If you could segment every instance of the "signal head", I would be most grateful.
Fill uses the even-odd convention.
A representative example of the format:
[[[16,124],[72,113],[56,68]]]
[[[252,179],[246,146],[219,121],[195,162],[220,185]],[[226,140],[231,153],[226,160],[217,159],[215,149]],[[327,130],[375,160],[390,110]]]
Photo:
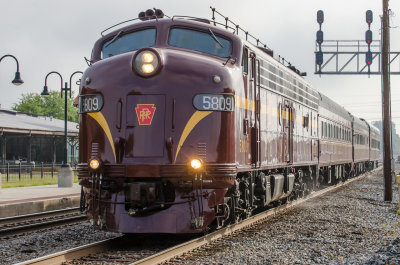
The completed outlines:
[[[373,41],[372,36],[372,32],[371,30],[367,30],[365,34],[365,40],[368,45],[370,45],[372,42]]]
[[[324,21],[324,12],[322,10],[318,10],[317,13],[317,20],[318,24],[319,24],[321,25]]]
[[[323,31],[319,30],[318,30],[316,34],[316,40],[318,44],[322,44],[323,42]]]
[[[322,65],[323,63],[323,53],[321,51],[317,51],[319,52],[316,52],[316,64],[318,65]]]
[[[369,26],[373,21],[373,12],[371,10],[367,10],[366,13],[366,21],[368,24]]]
[[[373,60],[372,56],[372,52],[368,51],[367,53],[366,51],[366,65],[368,65],[368,66],[372,64]]]

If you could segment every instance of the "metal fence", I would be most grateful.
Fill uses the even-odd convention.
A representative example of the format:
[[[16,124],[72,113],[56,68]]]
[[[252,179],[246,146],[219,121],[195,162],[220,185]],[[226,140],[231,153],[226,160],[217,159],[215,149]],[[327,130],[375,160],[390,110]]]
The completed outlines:
[[[62,164],[46,164],[42,163],[38,164],[12,164],[8,163],[4,166],[0,164],[0,171],[2,174],[2,180],[3,184],[8,183],[13,183],[27,181],[39,181],[45,179],[50,179],[54,178],[57,179],[57,173]]]

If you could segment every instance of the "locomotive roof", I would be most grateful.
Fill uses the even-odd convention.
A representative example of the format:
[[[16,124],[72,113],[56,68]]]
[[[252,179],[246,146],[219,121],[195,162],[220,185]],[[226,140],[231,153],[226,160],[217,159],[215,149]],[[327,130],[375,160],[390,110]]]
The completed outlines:
[[[280,62],[280,57],[270,49],[262,46],[255,45],[238,34],[236,29],[229,26],[222,25],[222,24],[217,22],[202,18],[193,17],[187,16],[174,16],[171,18],[155,18],[147,20],[134,19],[119,23],[107,29],[102,32],[102,37],[96,43],[96,45],[100,45],[102,43],[106,40],[110,39],[117,34],[124,33],[134,30],[138,28],[143,28],[161,24],[179,25],[186,26],[194,26],[199,28],[203,28],[206,26],[211,29],[217,33],[222,34],[230,38],[235,42],[240,40],[242,42],[256,50],[260,51],[262,54],[266,54],[274,59],[278,64],[296,74],[297,76],[302,77],[302,73],[292,65],[287,66]],[[104,36],[103,33],[120,25],[131,21],[136,22],[122,27],[113,30]],[[252,38],[256,38],[249,34]]]
[[[209,27],[214,33],[225,36],[230,38],[233,43],[237,43],[241,41],[239,37],[228,30],[224,28],[217,26],[213,25],[211,21],[204,19],[188,17],[180,16],[175,16],[177,17],[170,18],[152,19],[143,21],[139,20],[135,20],[136,22],[123,27],[118,28],[104,35],[99,39],[96,42],[94,46],[94,53],[92,53],[92,61],[95,62],[101,60],[98,52],[101,48],[102,44],[109,40],[110,40],[118,34],[123,34],[128,33],[134,31],[138,29],[149,27],[156,27],[161,29],[165,29],[171,26],[195,27],[195,28],[207,30]],[[231,52],[234,53],[239,54],[240,52],[237,50]],[[240,63],[237,57],[236,63]],[[107,29],[102,32],[102,33],[109,30]],[[110,29],[115,26],[108,28]]]

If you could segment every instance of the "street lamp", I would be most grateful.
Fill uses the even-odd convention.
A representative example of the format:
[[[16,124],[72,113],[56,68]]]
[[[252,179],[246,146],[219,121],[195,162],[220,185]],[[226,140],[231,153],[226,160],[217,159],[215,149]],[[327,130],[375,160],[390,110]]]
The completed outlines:
[[[10,81],[15,85],[18,86],[24,83],[25,82],[21,79],[19,69],[19,65],[18,61],[15,56],[11,55],[5,55],[0,58],[0,63],[3,59],[3,58],[7,57],[11,57],[16,61],[17,67],[17,71],[16,71],[14,80]]]
[[[67,122],[68,109],[67,104],[68,106],[67,95],[69,91],[69,97],[71,98],[72,77],[77,73],[84,74],[80,71],[76,71],[71,74],[69,81],[69,87],[66,81],[63,88],[63,79],[60,73],[56,72],[57,71],[52,71],[47,74],[45,78],[45,84],[41,96],[49,96],[49,93],[47,85],[47,78],[52,74],[56,74],[60,77],[61,81],[61,97],[63,97],[63,92],[66,92],[64,97],[65,101],[64,116],[64,160],[62,165],[62,169],[59,172],[58,180],[59,184],[58,185],[59,187],[72,186],[73,180],[72,170],[69,165],[67,160],[68,154],[67,144],[68,146],[67,137]]]

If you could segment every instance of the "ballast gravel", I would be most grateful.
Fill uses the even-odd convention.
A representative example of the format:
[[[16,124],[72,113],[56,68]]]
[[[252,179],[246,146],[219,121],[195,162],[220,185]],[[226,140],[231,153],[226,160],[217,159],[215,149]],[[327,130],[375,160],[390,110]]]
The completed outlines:
[[[400,216],[396,214],[398,207],[398,199],[397,184],[393,184],[393,202],[383,202],[383,184],[382,169],[368,175],[364,178],[336,191],[308,201],[265,222],[233,236],[220,240],[200,251],[172,261],[172,263],[187,264],[374,264],[379,265],[388,264],[392,265],[400,264]]]
[[[393,202],[383,202],[383,186],[382,169],[368,175],[364,178],[336,191],[306,202],[272,218],[265,222],[233,235],[171,262],[182,264],[380,264],[400,264],[400,216],[396,215],[398,204],[397,184],[393,185]],[[60,228],[7,239],[0,239],[0,264],[12,264],[116,236],[118,234],[99,231],[93,228],[87,223]]]
[[[56,229],[46,230],[40,232],[30,233],[26,235],[7,239],[0,239],[0,264],[3,265],[13,264],[21,262],[65,250],[117,236],[119,234],[99,231],[95,229],[87,222],[79,224],[72,225]]]

